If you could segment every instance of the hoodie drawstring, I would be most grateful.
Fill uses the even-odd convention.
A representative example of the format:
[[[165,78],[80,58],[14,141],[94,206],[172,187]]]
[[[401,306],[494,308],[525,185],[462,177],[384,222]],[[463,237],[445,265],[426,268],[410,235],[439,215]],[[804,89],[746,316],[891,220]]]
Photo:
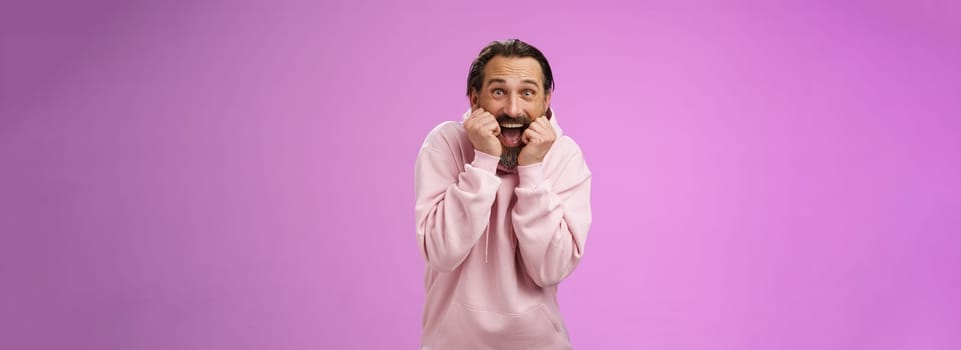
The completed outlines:
[[[485,265],[488,261],[489,241],[490,235],[490,230],[489,225],[485,233]]]

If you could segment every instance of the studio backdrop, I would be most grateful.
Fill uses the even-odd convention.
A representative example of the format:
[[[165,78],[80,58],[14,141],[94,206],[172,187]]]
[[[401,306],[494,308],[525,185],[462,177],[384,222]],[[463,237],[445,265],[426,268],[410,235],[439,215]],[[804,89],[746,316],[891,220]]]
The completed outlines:
[[[424,298],[424,261],[414,233],[414,160],[427,133],[442,121],[459,120],[468,107],[466,79],[470,62],[489,41],[517,37],[542,49],[552,66],[557,85],[551,103],[565,132],[580,144],[593,177],[593,221],[580,267],[560,286],[559,303],[576,349],[961,349],[961,8],[956,1],[778,1],[468,2],[281,1],[5,1],[0,7],[0,349],[417,349]]]

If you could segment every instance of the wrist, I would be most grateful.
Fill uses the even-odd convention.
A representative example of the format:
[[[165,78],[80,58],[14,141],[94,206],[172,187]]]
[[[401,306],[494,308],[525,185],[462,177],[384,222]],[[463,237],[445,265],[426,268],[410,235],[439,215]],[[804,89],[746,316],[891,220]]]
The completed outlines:
[[[518,166],[526,166],[538,164],[543,162],[543,157],[536,158],[534,157],[527,157],[519,156],[518,159]]]
[[[544,179],[542,163],[533,163],[535,164],[521,165],[519,164],[517,168],[519,179],[518,188],[527,188],[529,189],[536,188]]]
[[[473,162],[472,160],[471,166],[481,169],[489,170],[491,173],[495,173],[500,160],[499,156],[492,155],[477,149],[475,149]]]

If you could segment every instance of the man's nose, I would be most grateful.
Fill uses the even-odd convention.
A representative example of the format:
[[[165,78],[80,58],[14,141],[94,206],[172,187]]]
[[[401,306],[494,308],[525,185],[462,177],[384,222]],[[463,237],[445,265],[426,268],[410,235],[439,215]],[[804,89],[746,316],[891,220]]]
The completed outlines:
[[[523,102],[519,95],[511,95],[506,106],[506,111],[505,109],[506,114],[512,117],[517,117],[523,114],[524,110]]]

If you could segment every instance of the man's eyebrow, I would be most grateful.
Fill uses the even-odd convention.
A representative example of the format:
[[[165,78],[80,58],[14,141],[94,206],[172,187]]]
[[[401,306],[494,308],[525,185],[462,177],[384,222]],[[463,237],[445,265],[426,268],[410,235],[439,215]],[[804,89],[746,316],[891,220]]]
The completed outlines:
[[[499,78],[492,78],[487,81],[488,86],[489,84],[499,83],[506,84],[506,80]],[[524,79],[521,83],[528,84],[538,86],[539,86],[539,84],[536,80],[530,79]]]

